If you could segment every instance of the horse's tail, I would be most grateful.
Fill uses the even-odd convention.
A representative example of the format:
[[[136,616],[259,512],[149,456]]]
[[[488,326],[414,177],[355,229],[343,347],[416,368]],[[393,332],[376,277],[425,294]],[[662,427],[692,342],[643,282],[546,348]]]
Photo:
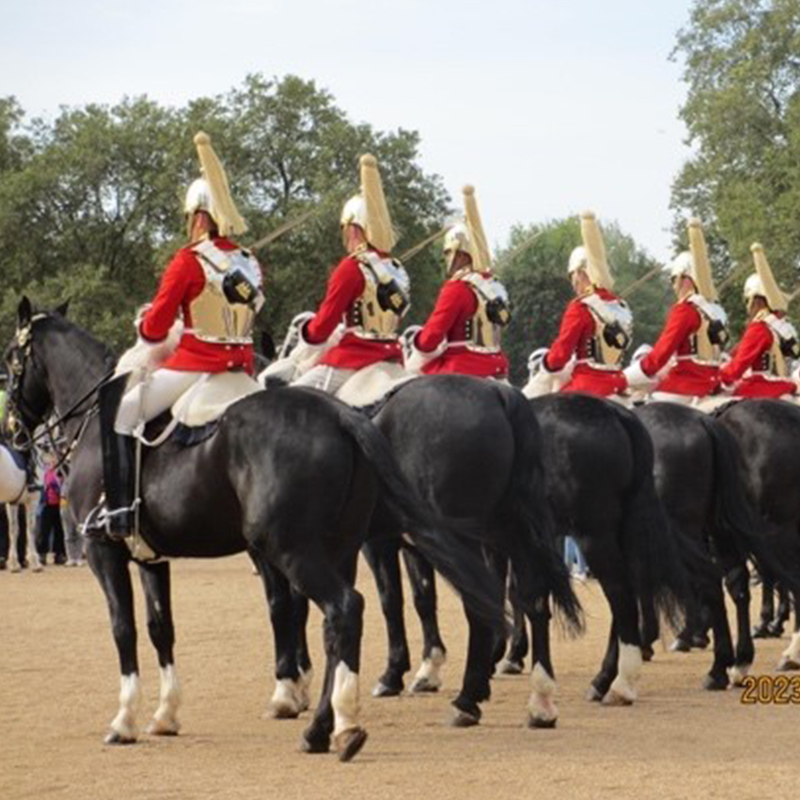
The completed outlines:
[[[517,580],[518,597],[526,613],[532,614],[538,595],[549,592],[567,630],[573,634],[583,630],[583,618],[581,606],[572,588],[567,567],[555,545],[555,527],[545,491],[545,482],[541,458],[542,450],[540,427],[529,400],[519,391],[512,389],[503,392],[508,418],[514,434],[515,450],[511,484],[508,499],[508,516],[511,522],[511,535],[508,547]]]
[[[485,562],[477,554],[461,546],[453,528],[447,521],[437,518],[432,509],[413,489],[403,475],[389,444],[379,429],[365,415],[337,402],[340,425],[353,440],[361,454],[371,466],[380,483],[382,502],[400,526],[397,533],[407,533],[419,550],[462,597],[466,605],[496,630],[501,630],[504,623],[503,591],[499,582],[487,581],[488,570]]]
[[[715,419],[703,416],[701,421],[712,443],[715,473],[715,524],[711,533],[714,544],[721,557],[730,556],[741,563],[750,557],[754,560],[762,574],[769,574],[795,592],[800,590],[798,555],[792,544],[777,536],[766,539],[758,534],[758,521],[756,513],[748,498],[742,477],[744,467],[738,446],[732,434]]]
[[[632,565],[636,591],[640,601],[654,604],[656,611],[666,619],[674,629],[680,625],[688,593],[686,573],[674,534],[656,490],[654,476],[654,453],[652,441],[642,422],[631,412],[619,407],[618,417],[628,436],[633,456],[633,479],[623,520],[623,538],[626,561]]]

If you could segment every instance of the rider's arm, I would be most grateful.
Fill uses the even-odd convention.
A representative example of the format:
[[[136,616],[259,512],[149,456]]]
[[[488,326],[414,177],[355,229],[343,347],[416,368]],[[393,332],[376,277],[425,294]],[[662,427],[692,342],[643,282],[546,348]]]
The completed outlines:
[[[591,335],[593,328],[593,323],[591,314],[581,301],[573,300],[568,305],[562,318],[558,336],[549,349],[544,359],[544,368],[550,372],[559,372],[564,369],[577,350],[578,345],[583,335]]]
[[[441,290],[433,311],[420,332],[415,337],[415,347],[425,353],[433,352],[440,345],[460,316],[464,316],[465,310],[469,309],[467,315],[474,313],[477,306],[477,300],[472,290],[461,280],[446,282]]]
[[[748,326],[740,342],[736,348],[732,359],[720,369],[720,376],[724,384],[731,385],[740,379],[747,369],[751,368],[756,362],[772,345],[772,335],[765,323],[755,323]]]
[[[165,339],[176,320],[184,300],[193,288],[196,288],[195,295],[202,291],[205,279],[202,270],[195,256],[188,250],[180,250],[168,266],[161,280],[158,291],[151,306],[145,313],[139,326],[139,332],[142,338],[150,342],[159,342]]]
[[[652,351],[639,362],[641,369],[648,378],[655,376],[667,363],[687,338],[699,329],[701,323],[700,312],[688,302],[680,302],[673,306],[668,316],[664,329],[653,347]]]
[[[304,337],[309,344],[319,344],[327,341],[336,328],[342,321],[344,315],[348,309],[364,290],[364,277],[357,261],[349,257],[342,260],[330,276],[325,296],[314,318],[305,326]]]

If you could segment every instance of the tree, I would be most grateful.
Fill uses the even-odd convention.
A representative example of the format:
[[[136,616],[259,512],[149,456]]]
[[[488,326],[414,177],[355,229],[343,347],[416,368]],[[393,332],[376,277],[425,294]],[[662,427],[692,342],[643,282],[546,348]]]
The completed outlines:
[[[419,136],[411,131],[375,132],[370,126],[353,124],[328,93],[294,76],[273,80],[250,75],[242,86],[218,97],[195,99],[182,108],[168,108],[146,98],[126,98],[113,107],[97,105],[63,109],[51,124],[37,119],[22,128],[22,112],[12,97],[0,101],[0,265],[3,290],[1,335],[10,336],[17,302],[24,291],[44,308],[71,298],[74,319],[118,349],[131,343],[135,307],[148,300],[168,259],[185,238],[181,203],[186,186],[199,173],[192,138],[199,129],[207,130],[227,168],[233,193],[251,227],[244,243],[252,242],[307,208],[317,211],[311,220],[258,253],[266,268],[268,304],[259,322],[279,335],[295,312],[314,307],[322,296],[329,268],[342,255],[338,224],[342,202],[358,189],[358,156],[370,150],[380,159],[389,204],[402,237],[399,250],[410,246],[440,225],[449,203],[438,177],[425,174],[418,165]],[[430,308],[441,273],[434,252],[427,251],[410,263],[415,298],[425,299],[414,307],[411,318],[419,320]]]
[[[749,248],[754,241],[763,242],[780,282],[789,290],[797,284],[800,248],[800,0],[694,0],[688,25],[679,32],[673,58],[683,58],[688,94],[681,112],[694,153],[674,182],[672,204],[681,217],[690,214],[700,216],[706,226],[716,275],[722,277],[741,264],[730,292],[722,297],[733,304],[736,320],[741,323],[741,287],[751,264]]]
[[[507,247],[499,251],[496,261],[500,275],[509,292],[514,316],[504,339],[504,348],[511,362],[511,377],[513,384],[522,384],[527,376],[527,358],[534,349],[548,346],[556,336],[564,308],[574,295],[565,269],[572,249],[582,243],[578,216],[536,225],[515,227],[511,233]],[[602,224],[609,262],[616,279],[615,290],[621,290],[651,270],[656,264],[614,222]],[[669,306],[669,288],[663,279],[654,278],[643,285],[631,298],[631,306],[635,316],[633,348],[644,342],[653,342],[662,327],[665,309]]]

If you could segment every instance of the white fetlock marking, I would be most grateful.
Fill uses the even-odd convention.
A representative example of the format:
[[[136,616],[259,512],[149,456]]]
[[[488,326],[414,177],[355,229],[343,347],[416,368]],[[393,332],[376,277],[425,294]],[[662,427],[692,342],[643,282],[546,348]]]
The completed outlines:
[[[446,663],[446,654],[439,647],[433,647],[428,658],[424,659],[415,675],[412,687],[412,692],[415,685],[422,683],[426,684],[431,687],[439,688],[443,685],[440,673],[441,667]]]
[[[114,731],[123,738],[133,740],[137,738],[136,716],[140,699],[140,685],[138,673],[133,673],[129,675],[122,675],[120,679],[119,710],[110,727]]]
[[[182,691],[174,665],[174,663],[160,669],[160,704],[154,716],[150,729],[151,733],[178,733],[180,729],[180,724],[177,718],[177,712],[181,704],[182,696]]]
[[[269,704],[270,711],[279,715],[283,712],[289,715],[297,715],[303,710],[302,705],[302,694],[303,690],[300,681],[284,678],[277,681],[275,689]]]
[[[358,727],[359,703],[359,689],[358,674],[351,671],[344,662],[339,662],[334,673],[334,682],[331,702],[334,714],[334,736],[344,732]]]
[[[735,665],[728,669],[728,676],[732,685],[738,687],[743,686],[744,680],[749,673],[750,665]]]
[[[788,659],[795,662],[800,662],[800,631],[793,634],[790,644],[782,654],[784,658]]]
[[[634,702],[637,697],[637,690],[636,686],[641,672],[642,664],[641,650],[638,646],[625,644],[619,641],[618,673],[611,686],[611,690],[629,702]]]
[[[529,700],[529,711],[532,717],[538,720],[552,722],[558,719],[558,709],[554,701],[557,689],[556,682],[538,661],[534,666],[531,675],[531,694]]]

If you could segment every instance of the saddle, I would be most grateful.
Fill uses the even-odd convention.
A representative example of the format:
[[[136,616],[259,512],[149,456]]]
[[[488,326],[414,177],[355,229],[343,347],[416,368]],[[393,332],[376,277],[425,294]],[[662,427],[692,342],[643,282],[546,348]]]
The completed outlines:
[[[355,375],[345,382],[335,396],[351,407],[361,410],[370,410],[382,403],[400,387],[420,376],[407,373],[402,364],[391,362],[378,362],[370,366],[358,371]]]

